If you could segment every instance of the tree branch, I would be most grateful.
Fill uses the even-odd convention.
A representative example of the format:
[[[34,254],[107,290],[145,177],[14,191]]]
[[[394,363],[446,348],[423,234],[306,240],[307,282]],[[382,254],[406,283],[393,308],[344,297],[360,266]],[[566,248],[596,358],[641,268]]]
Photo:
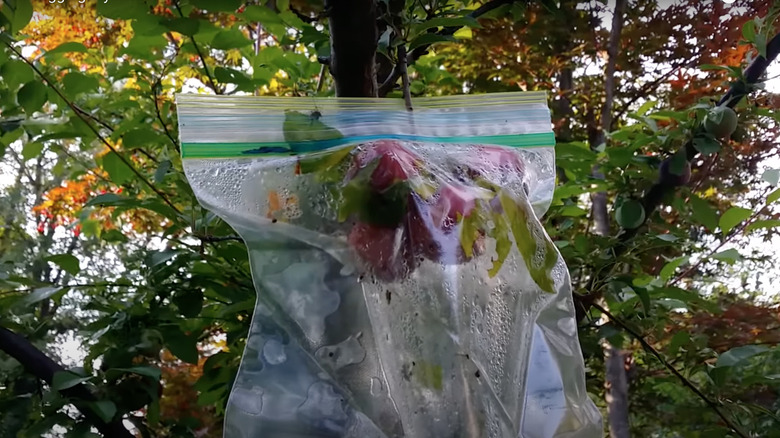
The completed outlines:
[[[663,199],[668,195],[674,193],[679,185],[675,178],[665,177],[659,173],[659,179],[644,195],[642,202],[645,212],[645,222],[636,228],[630,229],[622,229],[619,235],[619,243],[612,248],[613,256],[613,264],[617,263],[618,258],[628,250],[630,243],[639,231],[660,205]],[[758,55],[744,71],[744,82],[736,83],[732,85],[727,93],[720,99],[719,103],[732,107],[736,106],[742,98],[748,94],[748,86],[755,84],[764,73],[767,67],[780,53],[780,32],[767,43],[767,58]],[[605,280],[598,275],[594,275],[587,288],[588,295],[575,295],[575,306],[577,310],[577,315],[580,320],[586,315],[589,307],[593,306],[600,293],[594,286]],[[699,153],[690,139],[683,147],[686,158],[690,163]]]
[[[0,326],[0,349],[21,363],[29,373],[51,385],[54,376],[57,372],[66,371],[64,367],[54,361],[34,346],[26,339]],[[89,408],[87,404],[73,401],[73,403],[90,423],[96,427],[105,438],[135,438],[123,425],[121,419],[115,420],[109,423],[104,422],[96,413]],[[88,402],[97,401],[97,397],[83,384],[79,384],[70,388],[58,391],[64,396]]]
[[[208,68],[205,58],[198,45],[196,41],[194,36],[190,36],[189,38],[192,43],[204,69],[205,74],[209,82],[209,85],[216,94],[222,94],[216,83],[213,78]],[[180,16],[180,17],[184,18],[184,15],[179,4],[178,0],[173,2],[175,8]]]
[[[693,393],[708,405],[724,422],[735,434],[742,438],[748,438],[748,435],[741,431],[733,421],[721,411],[717,404],[706,395],[692,382],[678,371],[669,361],[664,358],[662,354],[646,341],[642,335],[628,326],[628,325],[616,317],[603,307],[593,302],[592,306],[608,317],[613,322],[638,341],[642,346],[646,350],[658,359],[665,368],[679,379],[683,385],[690,389]]]
[[[383,82],[378,91],[379,97],[383,97],[391,91],[402,74],[399,61],[393,69],[390,74]],[[469,14],[468,16],[475,19],[480,17],[502,6],[516,2],[517,0],[493,0],[484,4]],[[422,56],[428,52],[430,44],[418,46],[407,55],[406,65],[412,65]],[[453,26],[444,28],[436,33],[443,36],[451,36],[461,27]],[[527,3],[529,0],[523,0]]]
[[[170,201],[166,195],[155,186],[125,157],[118,153],[117,149],[90,123],[88,117],[78,110],[75,104],[66,97],[60,90],[37,66],[22,55],[13,45],[3,41],[4,44],[20,59],[32,68],[36,73],[71,109],[87,126],[108,149],[116,154],[119,159],[147,186],[156,194],[170,207],[179,214],[182,212]]]

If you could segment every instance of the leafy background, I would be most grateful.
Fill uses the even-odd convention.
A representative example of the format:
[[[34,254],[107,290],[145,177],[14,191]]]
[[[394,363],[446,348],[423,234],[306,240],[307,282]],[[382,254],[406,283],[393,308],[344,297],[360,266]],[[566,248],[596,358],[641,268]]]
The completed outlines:
[[[174,100],[175,92],[300,96],[334,95],[334,83],[322,61],[330,55],[327,9],[319,1],[151,0],[98,2],[5,0],[0,7],[0,170],[0,326],[19,334],[66,368],[44,384],[8,355],[0,353],[0,437],[95,436],[88,413],[106,423],[122,420],[142,437],[220,436],[225,404],[243,349],[255,297],[245,247],[230,228],[198,204],[182,172]],[[470,1],[415,0],[402,3],[399,17],[381,16],[378,58],[380,81],[390,73],[400,45],[417,55],[409,66],[410,96],[529,90],[549,90],[557,139],[558,187],[544,225],[568,263],[577,295],[598,298],[582,315],[579,332],[588,368],[588,391],[606,415],[618,412],[615,375],[627,385],[625,406],[633,435],[651,437],[780,436],[780,368],[776,346],[780,339],[780,314],[776,305],[778,224],[778,94],[759,83],[737,107],[740,127],[729,140],[698,140],[690,181],[666,197],[621,254],[616,252],[620,232],[643,223],[636,200],[657,181],[660,164],[689,139],[711,106],[732,86],[746,86],[741,69],[765,51],[775,31],[772,1],[626,1],[617,40],[611,43],[614,3],[568,1],[506,2],[476,19],[469,15],[481,5]],[[608,222],[596,224],[591,207],[596,193],[603,193],[609,205]],[[402,90],[392,81],[379,92],[401,98]],[[618,373],[609,370],[610,357],[619,357]],[[599,128],[605,112],[611,121],[602,133]],[[74,388],[88,388],[88,396],[72,393]]]

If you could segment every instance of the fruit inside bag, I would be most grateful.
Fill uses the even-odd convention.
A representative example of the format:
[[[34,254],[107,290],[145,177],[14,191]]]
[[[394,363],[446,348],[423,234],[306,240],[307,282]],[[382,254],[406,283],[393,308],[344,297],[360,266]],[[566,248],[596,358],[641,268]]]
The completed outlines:
[[[414,112],[406,111],[402,101],[386,99],[339,99],[177,96],[185,172],[200,203],[227,221],[247,242],[258,298],[243,358],[229,401],[224,427],[226,438],[275,437],[454,437],[601,437],[601,415],[587,396],[568,273],[560,255],[538,219],[549,206],[554,186],[554,141],[545,94],[532,92],[416,99]]]

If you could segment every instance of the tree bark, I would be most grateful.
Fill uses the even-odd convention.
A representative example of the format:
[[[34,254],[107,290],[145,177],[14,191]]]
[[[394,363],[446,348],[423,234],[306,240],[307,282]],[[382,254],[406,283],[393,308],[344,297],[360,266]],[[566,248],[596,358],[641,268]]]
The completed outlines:
[[[625,368],[625,361],[626,357],[625,353],[605,342],[605,350],[606,372],[607,377],[606,382],[606,399],[608,411],[608,418],[610,438],[626,438],[630,437],[629,426],[628,393],[628,380]]]
[[[331,54],[329,64],[331,73],[334,78],[337,97],[376,97],[378,89],[376,79],[375,55],[378,45],[378,37],[376,23],[377,13],[375,0],[328,0],[325,5],[329,15]]]
[[[0,349],[21,363],[29,373],[51,385],[54,376],[57,372],[65,371],[65,369],[31,344],[28,340],[0,326]],[[87,406],[74,400],[75,405],[89,422],[96,427],[105,438],[135,438],[124,426],[121,419],[115,420],[109,423],[105,422]],[[61,391],[60,392],[63,396],[86,402],[98,400],[94,395],[83,383]]]

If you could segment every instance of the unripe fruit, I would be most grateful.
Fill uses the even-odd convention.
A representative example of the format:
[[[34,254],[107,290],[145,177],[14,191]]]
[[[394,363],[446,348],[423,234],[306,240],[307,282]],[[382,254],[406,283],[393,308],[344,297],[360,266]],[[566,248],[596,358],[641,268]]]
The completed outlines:
[[[734,110],[729,107],[723,106],[719,106],[710,110],[704,121],[704,127],[707,132],[720,139],[728,139],[737,128],[738,120],[737,115]]]
[[[675,186],[681,186],[690,182],[691,176],[691,166],[689,161],[684,161],[682,172],[679,174],[674,173],[671,168],[673,158],[668,158],[662,162],[659,169],[659,178],[660,182]]]

